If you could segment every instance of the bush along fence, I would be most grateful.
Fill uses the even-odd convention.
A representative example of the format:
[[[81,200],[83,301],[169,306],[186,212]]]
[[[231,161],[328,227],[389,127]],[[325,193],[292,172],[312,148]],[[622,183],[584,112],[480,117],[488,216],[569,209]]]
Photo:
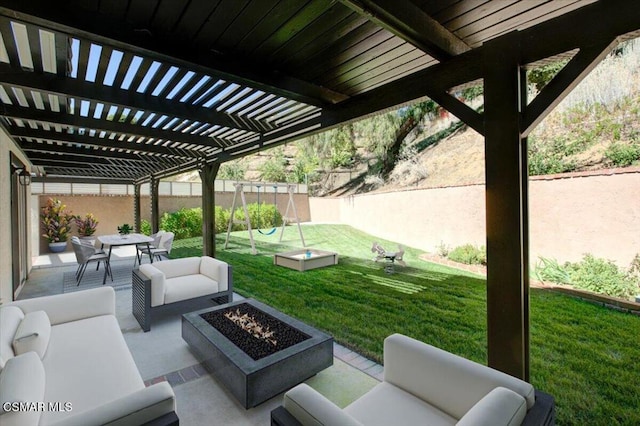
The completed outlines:
[[[202,213],[202,209],[198,207],[189,209],[182,208],[175,212],[163,214],[160,220],[160,228],[165,231],[174,233],[176,239],[183,239],[202,235],[202,226],[203,222]],[[260,203],[249,203],[247,207],[250,222],[252,229],[271,228],[282,225],[282,216],[274,204]],[[214,210],[215,218],[215,233],[224,233],[227,231],[230,215],[230,209],[225,209],[219,206],[215,206]],[[144,219],[141,223],[141,232],[149,235],[151,232],[151,224]],[[237,209],[235,213],[235,219],[240,221],[244,220],[245,216],[243,209]],[[232,231],[246,230],[246,226],[243,224],[234,223],[232,227]]]
[[[530,283],[532,287],[539,288],[560,292],[593,303],[613,309],[634,314],[640,316],[640,303],[638,299],[640,295],[640,254],[636,255],[633,261],[627,269],[618,267],[613,261],[597,258],[590,254],[585,254],[580,262],[567,262],[562,265],[554,259],[540,257],[536,263]],[[479,247],[468,244],[452,248],[442,243],[438,246],[437,254],[426,254],[420,257],[427,261],[441,264],[486,276],[486,252],[484,246]]]

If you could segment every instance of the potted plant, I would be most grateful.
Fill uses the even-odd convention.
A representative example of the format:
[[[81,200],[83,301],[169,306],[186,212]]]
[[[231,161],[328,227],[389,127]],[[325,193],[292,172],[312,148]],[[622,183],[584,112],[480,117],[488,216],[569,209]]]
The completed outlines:
[[[50,251],[54,253],[62,252],[66,249],[68,234],[70,230],[70,223],[74,216],[66,211],[66,206],[58,199],[49,198],[44,206],[42,207],[40,217],[43,234],[41,235],[48,240]]]
[[[126,223],[122,225],[117,227],[119,233],[122,237],[123,238],[127,238],[129,234],[133,231],[133,228],[128,224]]]
[[[76,225],[78,231],[78,235],[80,239],[90,242],[93,246],[95,243],[95,239],[93,236],[96,231],[97,225],[99,222],[96,218],[91,212],[82,217],[78,215],[74,216],[74,221]]]

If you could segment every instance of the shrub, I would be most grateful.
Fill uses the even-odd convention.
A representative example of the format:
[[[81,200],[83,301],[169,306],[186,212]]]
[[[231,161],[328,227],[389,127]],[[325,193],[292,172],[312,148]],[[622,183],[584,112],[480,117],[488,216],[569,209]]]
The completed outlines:
[[[567,262],[565,266],[574,287],[583,289],[612,296],[626,298],[630,297],[637,291],[637,287],[633,279],[629,276],[610,260],[595,257],[590,254],[585,254],[582,260],[576,263],[571,263]]]
[[[614,142],[605,150],[604,156],[616,166],[623,167],[629,166],[640,160],[640,144],[627,144],[620,142]]]
[[[164,213],[160,222],[160,228],[168,232],[173,232],[175,236],[175,239],[182,239],[202,235],[202,208],[194,208],[190,209],[182,208],[174,213]]]
[[[252,229],[257,229],[272,228],[282,224],[282,216],[277,210],[275,205],[263,203],[260,206],[256,203],[251,203],[246,206],[249,214],[249,218]],[[241,221],[245,219],[244,209],[237,209],[234,215],[235,219]],[[234,224],[232,230],[245,230],[246,226],[242,224]]]
[[[486,250],[484,246],[478,247],[470,244],[466,244],[455,248],[448,254],[448,258],[453,261],[460,263],[469,264],[486,264]]]
[[[538,261],[535,267],[535,275],[539,280],[561,284],[571,284],[571,279],[568,272],[554,259],[539,257]]]
[[[228,228],[228,223],[230,215],[230,210],[221,208],[220,206],[214,206],[215,233],[225,233]]]
[[[142,221],[141,219],[140,231],[142,234],[147,235],[151,235],[152,231],[151,225],[149,221],[143,219]]]

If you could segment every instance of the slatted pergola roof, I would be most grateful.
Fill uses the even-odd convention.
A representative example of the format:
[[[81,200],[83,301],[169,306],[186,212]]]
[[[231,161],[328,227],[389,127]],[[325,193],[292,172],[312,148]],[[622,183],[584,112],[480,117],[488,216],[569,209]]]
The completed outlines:
[[[522,30],[585,6],[592,1],[470,0],[457,1],[325,0],[296,1],[192,0],[91,0],[75,1],[0,1],[0,99],[2,103],[1,123],[41,173],[49,178],[93,179],[133,182],[195,169],[204,162],[225,162],[389,107],[423,98],[425,93],[405,91],[390,103],[366,102],[397,91],[389,85],[423,73],[435,65],[482,46],[484,42],[514,30]]]

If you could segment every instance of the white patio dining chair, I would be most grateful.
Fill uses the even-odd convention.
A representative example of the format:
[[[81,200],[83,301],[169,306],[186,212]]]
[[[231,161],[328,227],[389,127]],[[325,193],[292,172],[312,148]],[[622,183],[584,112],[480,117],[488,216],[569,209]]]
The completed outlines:
[[[162,236],[159,246],[156,248],[151,249],[151,254],[153,258],[157,258],[157,260],[162,260],[162,256],[167,256],[171,253],[172,245],[174,238],[174,232],[165,232]]]
[[[152,254],[149,253],[153,249],[157,249],[160,247],[163,235],[165,234],[165,231],[161,230],[156,233],[149,236],[154,239],[149,245],[145,244],[137,244],[136,247],[137,251],[136,255],[136,259],[134,259],[134,266],[135,268],[136,262],[141,265],[142,263],[143,256],[147,256],[152,257]]]
[[[100,262],[105,262],[105,275],[109,275],[113,282],[113,277],[110,266],[108,254],[101,250],[97,249],[91,245],[84,244],[76,237],[72,237],[71,241],[78,264],[78,268],[76,272],[76,276],[77,286],[79,286],[86,270],[88,264],[92,262],[97,262],[96,270],[99,270]]]

